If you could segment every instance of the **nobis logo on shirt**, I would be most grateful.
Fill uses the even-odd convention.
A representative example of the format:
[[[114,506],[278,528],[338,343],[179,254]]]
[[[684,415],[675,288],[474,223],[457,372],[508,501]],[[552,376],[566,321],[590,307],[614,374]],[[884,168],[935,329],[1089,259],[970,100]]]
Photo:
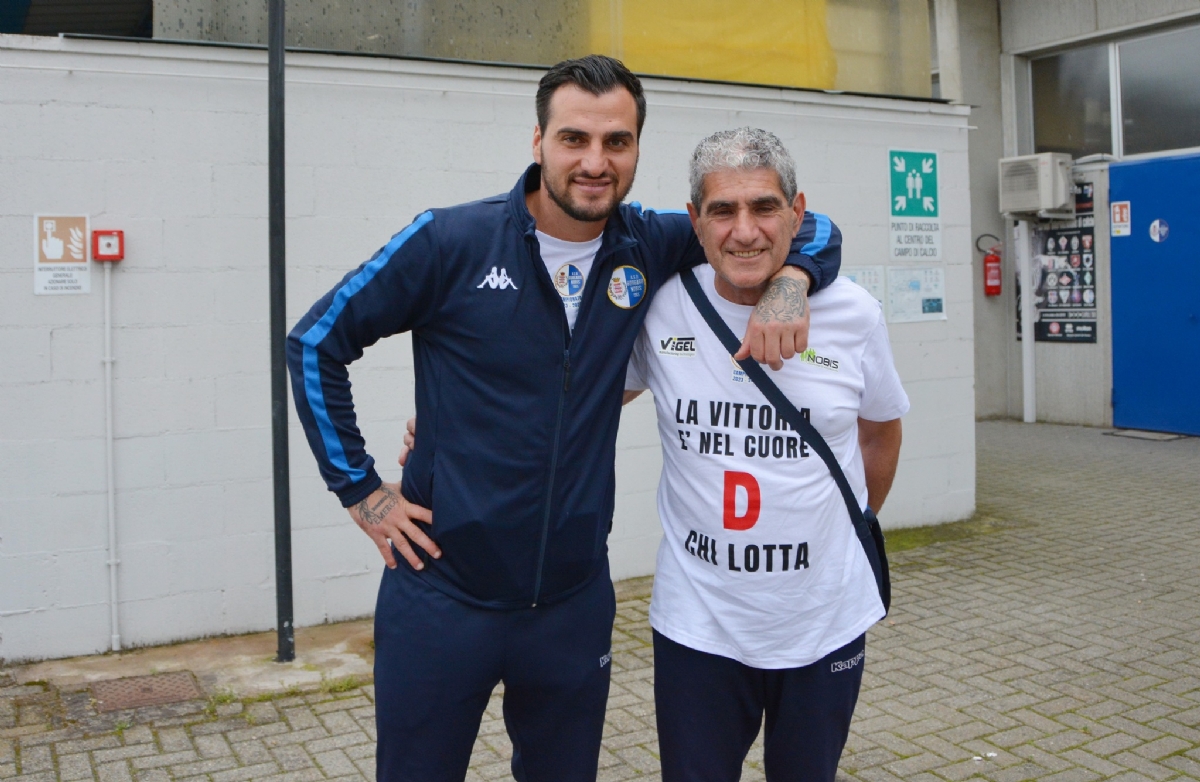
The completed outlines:
[[[670,336],[658,339],[660,347],[659,354],[662,355],[682,357],[695,357],[697,353],[696,341],[694,336]]]
[[[839,367],[839,361],[825,356],[818,355],[814,349],[810,348],[797,356],[802,362],[822,367],[832,371],[837,372]]]

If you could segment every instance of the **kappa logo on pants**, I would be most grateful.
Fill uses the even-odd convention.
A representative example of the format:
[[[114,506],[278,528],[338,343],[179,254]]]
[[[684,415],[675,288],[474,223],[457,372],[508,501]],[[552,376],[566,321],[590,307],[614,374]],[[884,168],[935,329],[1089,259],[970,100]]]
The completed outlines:
[[[852,669],[862,662],[865,657],[865,649],[848,660],[831,662],[831,672],[835,673],[847,670]]]

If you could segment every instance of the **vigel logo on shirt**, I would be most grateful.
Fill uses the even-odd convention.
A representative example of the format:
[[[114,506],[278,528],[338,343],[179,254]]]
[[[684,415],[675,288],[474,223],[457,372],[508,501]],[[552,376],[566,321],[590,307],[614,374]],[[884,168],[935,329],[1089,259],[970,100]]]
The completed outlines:
[[[670,336],[658,339],[660,347],[659,354],[664,355],[686,357],[694,357],[698,354],[694,336]]]

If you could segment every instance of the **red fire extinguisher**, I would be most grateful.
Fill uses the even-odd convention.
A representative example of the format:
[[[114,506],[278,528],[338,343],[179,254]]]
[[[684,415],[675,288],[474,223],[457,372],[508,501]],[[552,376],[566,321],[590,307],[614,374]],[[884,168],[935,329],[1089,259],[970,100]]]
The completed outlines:
[[[997,244],[992,245],[984,255],[983,262],[984,291],[986,296],[999,296],[1002,291],[1002,279],[1001,258],[1002,246],[998,237],[990,234],[984,234],[976,239],[976,249],[983,252],[978,243],[987,236],[996,240]]]

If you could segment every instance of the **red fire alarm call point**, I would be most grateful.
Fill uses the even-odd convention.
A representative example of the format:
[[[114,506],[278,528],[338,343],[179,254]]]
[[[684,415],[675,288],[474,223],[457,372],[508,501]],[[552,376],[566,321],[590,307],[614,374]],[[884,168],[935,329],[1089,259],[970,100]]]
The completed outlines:
[[[124,259],[124,235],[122,230],[93,230],[92,235],[92,257],[97,262],[117,262]]]

